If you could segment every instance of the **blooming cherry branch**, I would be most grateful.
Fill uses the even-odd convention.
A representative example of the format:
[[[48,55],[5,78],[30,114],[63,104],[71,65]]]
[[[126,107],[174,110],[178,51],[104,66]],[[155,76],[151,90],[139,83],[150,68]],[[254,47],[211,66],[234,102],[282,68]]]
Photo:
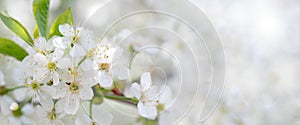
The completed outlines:
[[[55,20],[50,29],[48,27],[48,20],[49,14],[48,12],[49,0],[34,0],[33,11],[37,24],[34,34],[34,38],[32,38],[22,24],[10,17],[0,13],[1,19],[7,27],[15,33],[20,38],[17,42],[4,38],[0,38],[0,48],[1,58],[10,58],[8,56],[16,58],[15,62],[19,65],[18,70],[22,75],[18,76],[19,84],[9,88],[5,79],[6,75],[0,69],[0,101],[1,107],[0,112],[9,124],[16,122],[22,124],[64,124],[64,119],[72,116],[76,117],[75,125],[98,124],[111,124],[113,117],[108,111],[95,112],[93,106],[101,105],[103,102],[103,98],[119,101],[121,103],[137,106],[138,113],[143,117],[150,120],[157,121],[160,108],[158,89],[152,85],[150,72],[144,73],[141,77],[140,85],[136,82],[132,84],[130,90],[134,97],[125,96],[124,91],[125,87],[121,88],[116,87],[120,81],[128,82],[127,67],[117,61],[120,57],[120,47],[112,45],[109,38],[98,38],[90,31],[82,27],[73,27],[73,16],[70,7]],[[79,108],[86,108],[81,103],[88,102],[90,107],[88,112],[81,112]],[[36,113],[38,117],[34,118],[28,118],[32,113]],[[18,45],[22,43],[28,43],[29,47],[25,47]]]

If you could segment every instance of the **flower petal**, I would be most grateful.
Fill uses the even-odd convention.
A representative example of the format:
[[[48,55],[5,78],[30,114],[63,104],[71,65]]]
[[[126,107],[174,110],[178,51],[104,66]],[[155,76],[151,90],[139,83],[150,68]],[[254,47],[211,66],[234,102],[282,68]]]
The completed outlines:
[[[121,65],[113,65],[112,68],[113,75],[117,77],[118,79],[123,80],[128,78],[128,70],[125,66]]]
[[[169,86],[165,86],[164,90],[163,91],[159,97],[159,102],[165,104],[167,104],[172,101],[172,91],[170,87]]]
[[[9,125],[22,125],[21,119],[20,121],[18,118],[13,117],[9,117],[8,119],[9,123]]]
[[[70,55],[73,57],[77,57],[84,56],[86,53],[83,48],[79,45],[77,44],[78,45],[74,45],[74,46],[70,51]]]
[[[75,34],[74,30],[72,26],[68,24],[62,24],[64,25],[60,25],[59,28],[60,33],[64,36],[67,37],[71,38],[75,36]]]
[[[159,92],[157,87],[156,86],[152,86],[151,88],[144,91],[143,90],[144,97],[145,99],[150,100],[157,101],[160,93]]]
[[[54,87],[46,85],[40,87],[42,93],[44,93],[51,96],[52,97],[54,97],[56,94],[56,89]]]
[[[105,52],[107,53],[105,53],[108,58],[107,59],[106,58],[107,62],[111,63],[113,61],[115,52],[116,52],[116,48],[110,48]]]
[[[151,76],[149,72],[146,72],[142,74],[141,79],[141,87],[143,91],[144,91],[150,88],[152,84],[151,77]]]
[[[22,108],[21,110],[24,114],[24,116],[28,115],[27,116],[35,112],[33,111],[35,110],[33,106],[34,105],[29,104],[25,104]]]
[[[97,112],[93,112],[93,117],[94,117],[93,119],[100,125],[110,125],[113,119],[113,117],[111,113],[107,112],[99,111],[95,111]]]
[[[53,85],[55,86],[59,84],[59,73],[55,71],[52,73]]]
[[[44,37],[39,37],[35,39],[34,42],[34,47],[40,50],[45,50],[47,41],[46,40]]]
[[[91,100],[93,98],[94,94],[92,88],[88,86],[82,86],[79,91],[79,95],[80,99],[85,100]]]
[[[137,83],[133,83],[130,89],[131,90],[131,94],[134,94],[132,95],[138,99],[140,99],[141,95],[141,88],[139,84]]]
[[[39,95],[40,103],[45,110],[49,112],[52,111],[52,110],[54,106],[54,104],[52,100],[51,96],[45,93],[39,93]]]
[[[53,53],[51,54],[52,58],[51,61],[54,62],[55,62],[62,58],[62,57],[64,53],[64,51],[59,49],[55,49]]]
[[[59,69],[67,69],[72,66],[71,60],[68,58],[63,58],[59,60],[56,65]]]
[[[17,101],[22,101],[27,97],[28,93],[28,88],[19,88],[21,89],[17,89],[13,91],[14,96]]]
[[[80,104],[79,105],[80,101],[77,95],[73,94],[72,94],[68,96],[67,97],[66,104],[64,110],[67,114],[73,114],[73,115],[78,111]]]
[[[0,97],[0,112],[5,115],[9,114],[11,111],[9,108],[10,104],[14,102],[9,96],[3,95],[4,96]]]
[[[59,114],[63,113],[64,112],[65,100],[66,99],[60,99],[56,102],[55,107],[55,111]]]
[[[37,109],[35,111],[38,115],[38,116],[42,118],[48,115],[47,111],[39,105],[35,108]]]
[[[140,115],[149,119],[154,120],[156,118],[157,114],[157,109],[155,103],[156,102],[139,102],[137,108],[138,106],[138,111],[140,114]]]
[[[66,70],[64,70],[60,72],[60,76],[63,83],[68,82],[72,82],[74,80],[74,76],[68,71]]]
[[[64,83],[61,83],[56,86],[53,86],[56,88],[56,92],[54,97],[52,98],[59,99],[66,96],[67,90],[68,90],[68,86]]]
[[[105,88],[108,87],[112,86],[113,82],[113,80],[111,76],[105,71],[101,71],[101,73],[99,79],[100,86],[105,87]]]
[[[31,118],[28,117],[30,116],[23,116],[25,117],[20,117],[20,121],[22,121],[22,123],[26,125],[30,125],[34,124],[34,120]]]
[[[54,49],[53,40],[57,38],[57,36],[55,36],[51,38],[46,42],[45,49],[47,51],[52,51]]]
[[[92,122],[93,121],[89,118],[90,117],[85,114],[81,114],[81,115],[77,117],[75,121],[75,125],[90,125]]]
[[[67,48],[67,44],[65,44],[69,42],[65,41],[62,37],[58,37],[54,39],[53,40],[53,44],[56,48],[60,49],[64,49]]]
[[[47,57],[40,53],[38,53],[34,55],[33,59],[39,64],[43,65],[47,65],[48,59],[47,61]]]
[[[50,75],[51,75],[50,71],[46,68],[37,68],[39,69],[34,69],[34,72],[33,79],[37,80],[38,82],[42,82],[47,81],[51,79]]]

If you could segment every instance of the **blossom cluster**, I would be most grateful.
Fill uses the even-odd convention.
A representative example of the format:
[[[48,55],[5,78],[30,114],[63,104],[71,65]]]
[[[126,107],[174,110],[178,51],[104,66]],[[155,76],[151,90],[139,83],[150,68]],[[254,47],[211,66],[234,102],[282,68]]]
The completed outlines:
[[[131,96],[126,97],[121,90],[116,89],[114,86],[118,80],[124,80],[128,79],[127,67],[116,60],[121,57],[121,49],[112,45],[109,39],[105,38],[99,39],[90,31],[81,27],[75,28],[69,24],[64,24],[59,26],[59,31],[63,36],[53,36],[50,40],[40,36],[34,39],[34,45],[25,49],[30,53],[19,63],[18,72],[22,73],[17,75],[20,83],[10,88],[6,86],[5,78],[7,74],[0,72],[0,100],[1,106],[0,113],[3,114],[0,118],[6,119],[9,124],[50,124],[48,125],[64,124],[64,118],[71,116],[76,116],[75,123],[79,125],[92,124],[110,124],[113,118],[109,112],[103,112],[95,116],[90,106],[90,113],[78,113],[83,101],[90,102],[91,106],[98,103],[94,102],[99,94],[105,97],[103,90],[109,91],[109,97],[128,98],[135,105],[137,105],[138,111],[141,116],[154,121],[157,117],[160,109],[159,97],[156,95],[158,91],[157,87],[152,85],[150,72],[147,72],[142,75],[140,84],[134,82],[130,88]],[[32,112],[37,113],[39,118],[35,121],[28,117]]]

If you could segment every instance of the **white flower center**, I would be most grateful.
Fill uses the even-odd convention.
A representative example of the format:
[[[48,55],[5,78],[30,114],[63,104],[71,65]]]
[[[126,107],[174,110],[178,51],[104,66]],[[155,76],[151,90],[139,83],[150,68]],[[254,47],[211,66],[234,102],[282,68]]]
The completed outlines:
[[[109,64],[107,63],[100,63],[98,66],[100,70],[103,70],[108,71],[109,67]]]
[[[55,111],[51,111],[53,112],[48,113],[48,118],[52,121],[56,119],[57,117],[57,113],[56,115]]]
[[[31,88],[35,91],[37,91],[38,90],[40,86],[39,83],[35,82],[34,82],[30,84],[26,84],[26,86]]]
[[[79,36],[78,35],[80,31],[78,30],[76,30],[76,34],[75,35],[72,39],[71,47],[75,46],[74,45],[74,43],[78,42]]]
[[[94,121],[90,123],[92,124],[90,125],[96,125],[98,124]]]
[[[55,70],[56,68],[56,63],[52,62],[49,62],[47,66],[48,68],[48,70]]]
[[[69,86],[70,91],[73,93],[77,93],[79,90],[79,86],[80,88],[79,84],[72,82]]]

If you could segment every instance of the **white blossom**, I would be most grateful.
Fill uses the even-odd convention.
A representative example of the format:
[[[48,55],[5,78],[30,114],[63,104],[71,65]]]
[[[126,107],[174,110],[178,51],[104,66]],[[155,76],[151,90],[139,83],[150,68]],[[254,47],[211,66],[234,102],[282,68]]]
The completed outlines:
[[[139,101],[137,105],[139,114],[149,119],[155,119],[157,116],[158,111],[157,110],[157,104],[158,98],[156,94],[157,94],[157,89],[154,85],[153,87],[152,84],[151,77],[149,72],[145,72],[147,73],[142,74],[140,84],[136,83],[133,83],[131,87],[131,91],[132,93]]]
[[[59,83],[59,74],[58,70],[61,69],[66,69],[65,65],[67,64],[65,63],[70,63],[70,60],[69,60],[62,58],[62,57],[64,53],[62,50],[57,49],[52,53],[51,53],[48,55],[44,55],[40,53],[35,54],[33,58],[37,63],[34,67],[34,74],[37,80],[40,81],[47,81],[52,80],[54,85],[58,85]]]
[[[56,90],[51,86],[45,85],[47,84],[42,85],[36,80],[29,78],[28,79],[27,77],[25,86],[24,88],[20,88],[14,91],[13,92],[17,100],[24,100],[29,97],[32,98],[32,103],[39,103],[46,109],[50,109],[54,105],[52,101],[52,97],[53,99],[55,92],[56,94]]]
[[[100,52],[99,56],[97,56],[95,60],[98,66],[97,69],[98,67],[97,77],[99,81],[99,84],[104,87],[108,87],[112,86],[113,82],[112,73],[111,66],[112,68],[112,62],[113,56],[116,50],[114,49],[116,48],[100,47],[98,48]]]
[[[86,114],[82,114],[77,117],[75,121],[75,125],[110,125],[112,121],[113,117],[112,114],[106,111],[101,111],[103,110],[99,109],[99,106],[94,105],[94,109],[92,113],[92,118],[91,118],[87,115]]]
[[[52,42],[55,37],[54,37],[47,41],[44,37],[39,37],[35,39],[34,42],[34,48],[37,53],[41,53],[45,54],[48,53],[54,49],[54,47],[52,43]]]
[[[78,68],[70,66],[69,71],[65,72],[63,76],[64,76],[65,80],[64,78],[58,87],[58,92],[59,90],[57,97],[59,97],[63,99],[66,103],[64,107],[64,111],[68,114],[75,114],[79,108],[81,99],[82,100],[91,100],[94,95],[93,91],[91,87],[98,83],[96,81],[93,77],[93,71],[91,66],[90,63],[93,63],[86,60]]]
[[[55,107],[45,108],[38,106],[36,109],[37,114],[40,118],[38,122],[37,120],[37,124],[44,125],[62,125],[64,124],[62,120],[63,119],[65,115],[63,107],[60,105],[64,105],[61,103],[65,103],[61,100],[60,100],[56,103]]]
[[[122,80],[126,79],[128,76],[127,72],[127,68],[121,64],[117,62],[117,59],[120,57],[121,53],[121,52],[117,50],[120,48],[112,48],[114,47],[99,45],[94,51],[94,61],[96,64],[95,70],[97,70],[97,76],[100,86],[104,87],[108,87],[112,86],[113,82],[113,78],[114,76],[119,79]]]
[[[95,42],[94,39],[95,39],[93,34],[92,32],[82,28],[81,27],[74,29],[71,25],[67,24],[64,24],[59,26],[59,30],[63,37],[58,37],[53,40],[53,45],[59,49],[63,49],[70,48],[70,54],[72,57],[76,57],[85,56],[86,52],[91,48],[94,47]]]

